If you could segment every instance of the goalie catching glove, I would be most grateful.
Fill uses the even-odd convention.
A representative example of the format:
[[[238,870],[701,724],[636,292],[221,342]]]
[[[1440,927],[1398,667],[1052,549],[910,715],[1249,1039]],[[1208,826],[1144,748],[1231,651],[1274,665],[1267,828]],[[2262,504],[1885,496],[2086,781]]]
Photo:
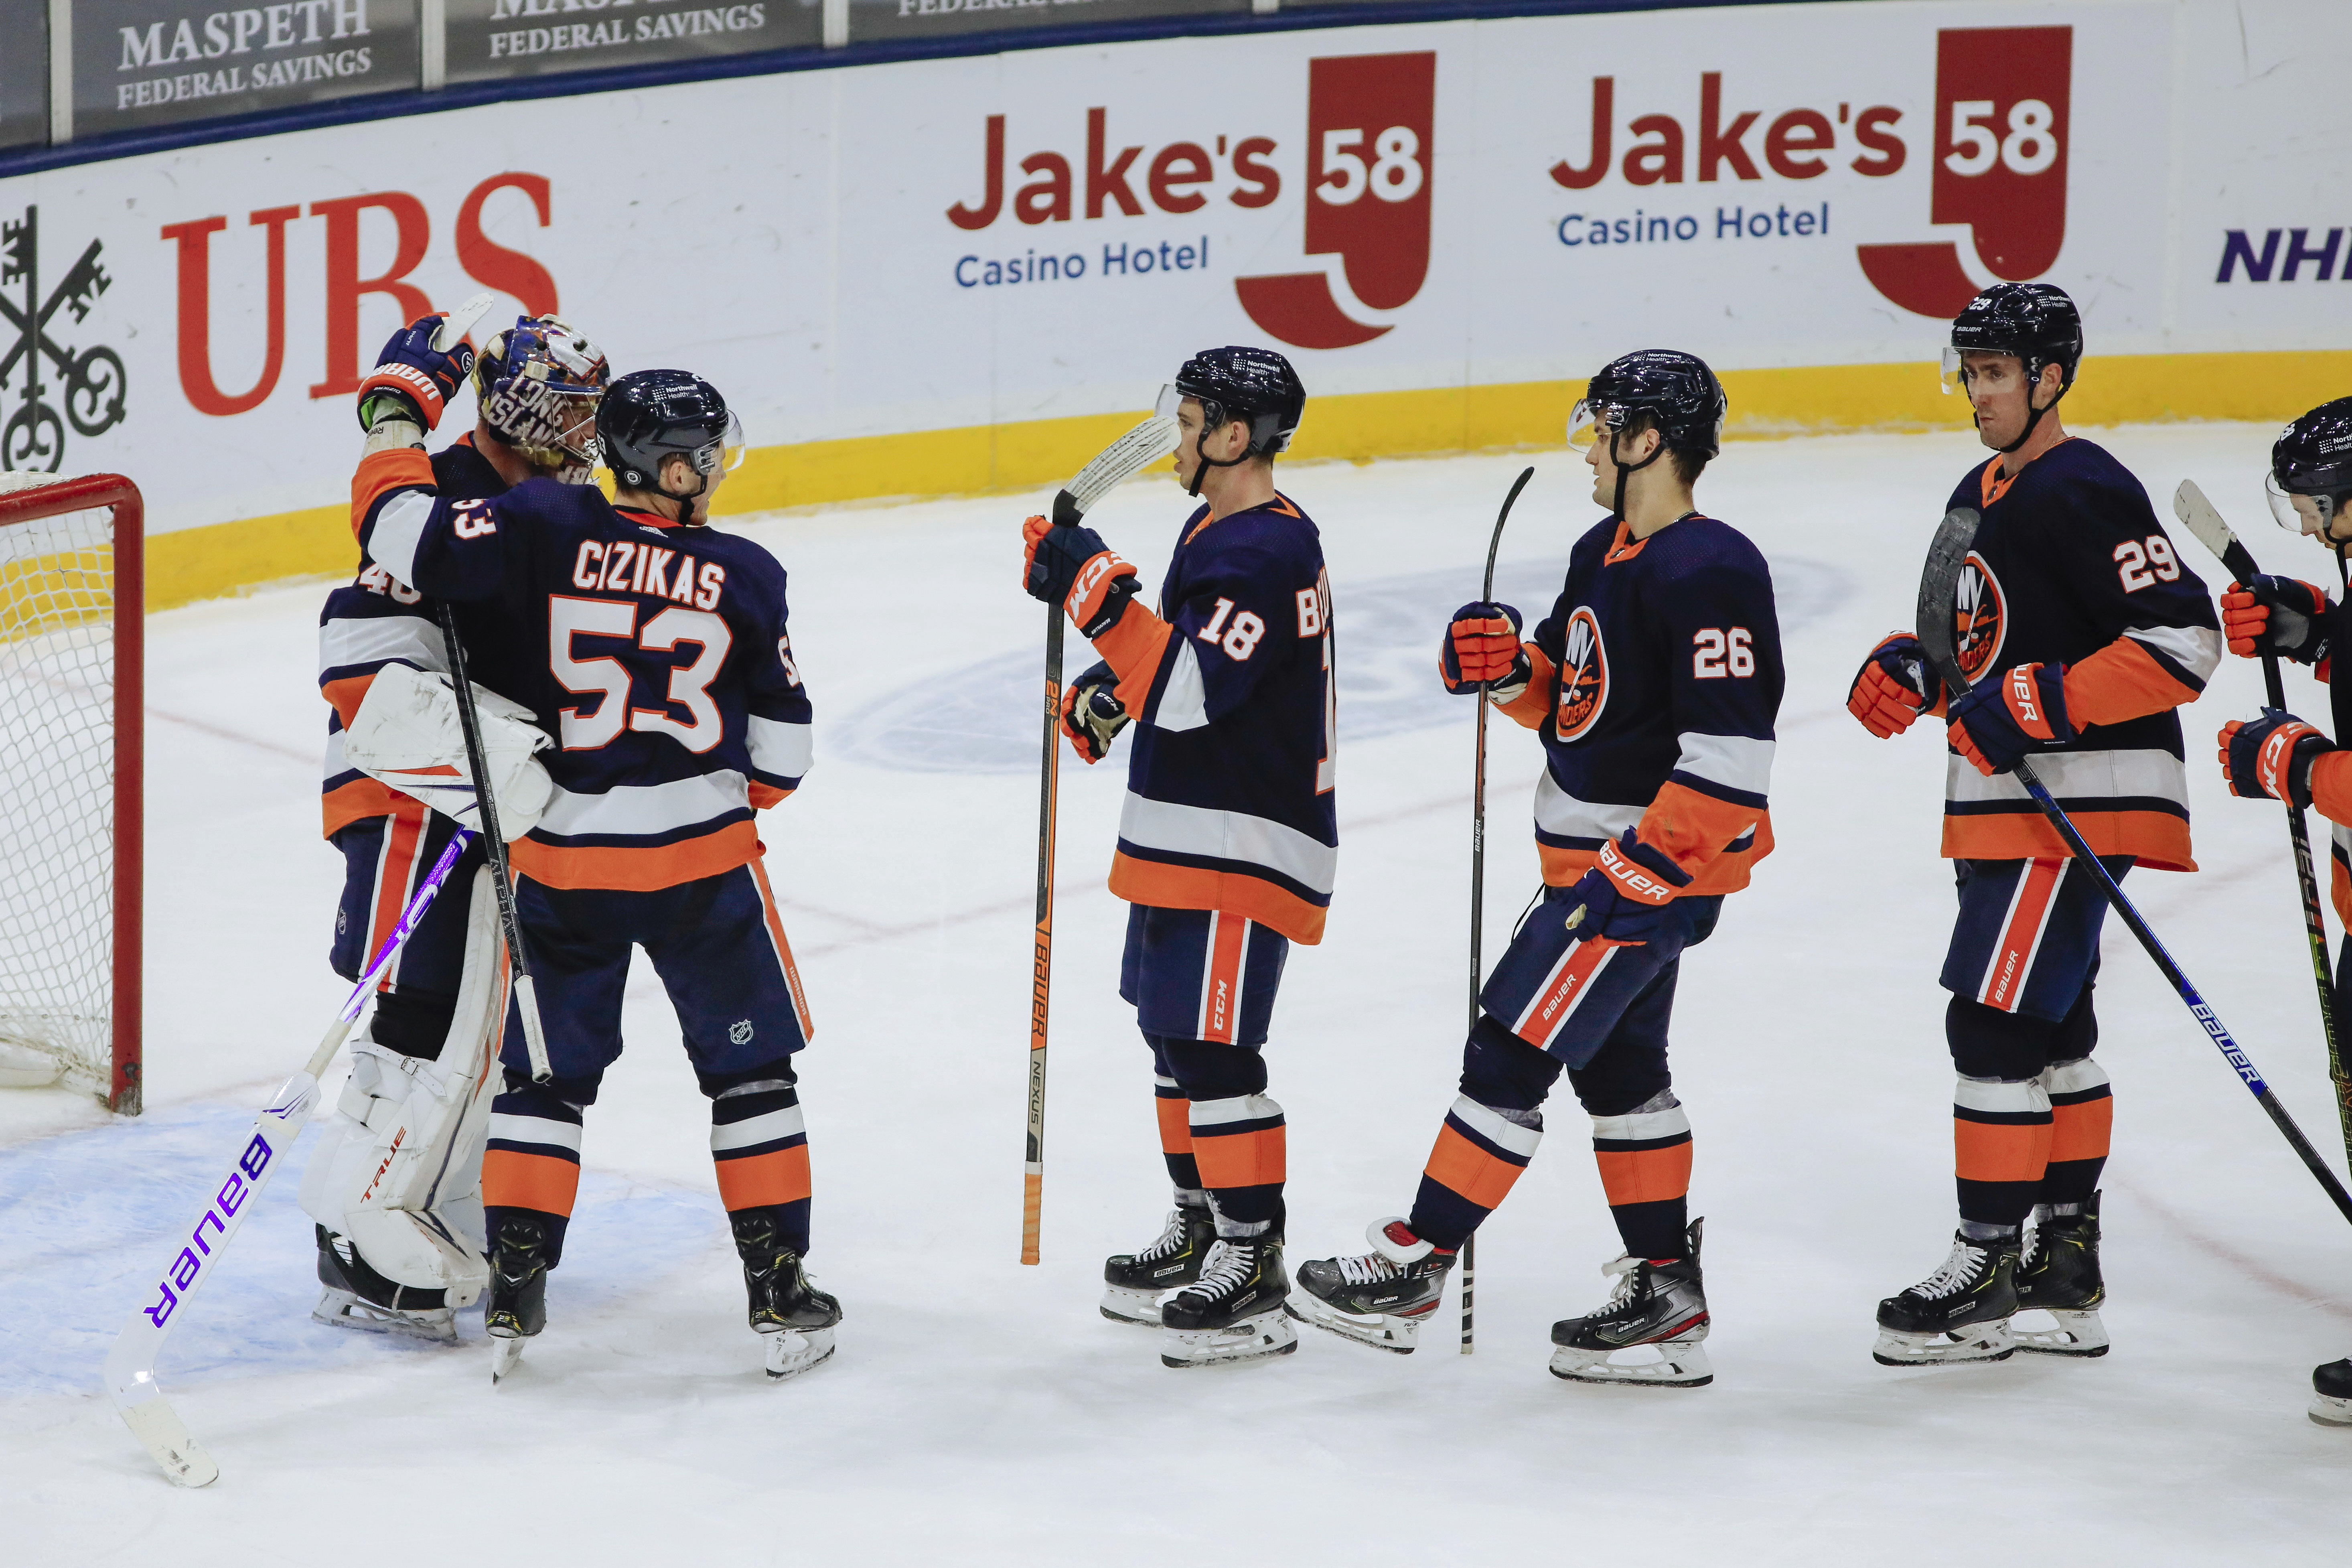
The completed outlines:
[[[2256,721],[2228,722],[2218,734],[2220,761],[2231,793],[2242,797],[2279,798],[2300,809],[2312,805],[2312,779],[2318,760],[2341,749],[2321,731],[2288,712],[2265,707]]]
[[[481,818],[453,687],[446,675],[395,663],[378,671],[343,737],[344,758],[352,766],[478,832]],[[553,744],[527,708],[477,684],[472,687],[502,834],[509,841],[525,836],[546,811],[551,798],[552,781],[534,753]]]

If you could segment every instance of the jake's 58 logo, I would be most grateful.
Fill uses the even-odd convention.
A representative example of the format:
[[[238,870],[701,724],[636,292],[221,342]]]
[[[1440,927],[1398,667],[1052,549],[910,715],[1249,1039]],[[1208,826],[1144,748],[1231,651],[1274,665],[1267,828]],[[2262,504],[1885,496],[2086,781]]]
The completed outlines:
[[[1390,331],[1390,323],[1361,321],[1333,287],[1335,276],[1360,309],[1384,312],[1400,309],[1416,297],[1427,275],[1431,242],[1435,54],[1418,53],[1311,59],[1307,112],[1309,179],[1305,220],[1305,255],[1338,258],[1338,268],[1235,279],[1242,307],[1259,328],[1286,344],[1310,349],[1339,349],[1368,342]]]

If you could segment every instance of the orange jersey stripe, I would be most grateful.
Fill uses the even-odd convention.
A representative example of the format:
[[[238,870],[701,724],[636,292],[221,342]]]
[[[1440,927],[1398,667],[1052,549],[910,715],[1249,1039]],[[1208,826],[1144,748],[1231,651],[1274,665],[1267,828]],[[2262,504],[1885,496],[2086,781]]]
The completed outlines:
[[[481,1184],[483,1200],[488,1205],[519,1207],[569,1216],[576,1200],[581,1167],[575,1163],[556,1157],[494,1148],[484,1152]]]
[[[1118,678],[1114,694],[1130,714],[1143,713],[1173,627],[1138,600],[1131,600],[1118,623],[1094,640],[1094,646]]]
[[[421,803],[398,795],[386,829],[379,863],[375,905],[372,913],[366,950],[372,957],[397,924],[408,900],[408,885],[415,868],[425,824],[426,809]],[[389,973],[379,984],[379,990],[389,991],[394,987]]]
[[[330,837],[354,822],[392,815],[402,802],[411,799],[375,779],[364,776],[322,795],[323,836]]]
[[[2095,856],[2134,856],[2138,865],[2157,869],[2195,871],[2188,822],[2166,812],[2082,810],[2068,814]],[[1946,858],[2022,859],[2071,858],[2073,850],[2031,803],[2019,811],[1958,816],[1945,816],[1941,854]]]
[[[750,862],[761,902],[766,923],[782,973],[792,997],[803,1042],[814,1039],[814,1025],[801,980],[786,938],[772,888],[765,876],[762,859],[756,857]]]
[[[775,805],[789,796],[793,791],[763,784],[755,780],[749,783],[749,801],[753,809],[763,809]]]
[[[334,710],[345,730],[349,729],[375,677],[372,672],[325,683],[321,688],[322,695]]]
[[[1116,853],[1108,882],[1109,891],[1127,901],[1161,908],[1214,910],[1238,914],[1263,924],[1302,945],[1319,944],[1328,911],[1270,882],[1253,877],[1139,859]]]
[[[1718,854],[1699,871],[1689,887],[1680,890],[1682,895],[1706,896],[1734,893],[1742,889],[1750,882],[1753,861],[1771,850],[1769,818],[1759,818],[1755,847],[1749,849]],[[1595,866],[1598,852],[1591,849],[1569,848],[1538,844],[1544,881],[1554,888],[1570,886]]]
[[[2047,1157],[2050,1162],[2073,1161],[2105,1158],[2109,1155],[2114,1102],[2108,1095],[2092,1100],[2053,1107],[2053,1131]]]
[[[1697,890],[1696,879],[1703,876],[1735,841],[1754,830],[1754,846],[1742,854],[1748,864],[1769,854],[1772,847],[1768,811],[1723,800],[1671,781],[1661,785],[1637,826],[1637,837],[1665,853],[1678,866],[1695,876],[1692,891]],[[1738,885],[1746,886],[1748,870],[1743,865]]]
[[[509,846],[510,861],[517,873],[552,888],[652,891],[719,874],[753,860],[761,851],[754,825],[745,822],[728,825],[702,837],[667,846],[642,847],[570,847],[544,844],[527,837]]]
[[[1442,1125],[1425,1167],[1425,1175],[1473,1204],[1489,1210],[1498,1208],[1526,1167],[1497,1159],[1447,1125]]]
[[[804,1144],[741,1158],[719,1158],[714,1163],[722,1205],[730,1212],[754,1207],[776,1205],[807,1199],[813,1194],[808,1145]]]
[[[1179,1098],[1154,1098],[1160,1143],[1165,1154],[1179,1155],[1193,1152],[1193,1146],[1189,1119],[1190,1100]]]
[[[1660,1149],[1594,1152],[1607,1202],[1612,1206],[1670,1200],[1687,1196],[1695,1147],[1688,1140]]]
[[[1221,912],[1213,917],[1207,974],[1203,989],[1201,1038],[1216,1043],[1234,1044],[1237,1024],[1242,976],[1242,963],[1248,924],[1247,918],[1227,918]]]
[[[2310,780],[2314,806],[2331,822],[2352,825],[2352,749],[2325,752],[2314,762]]]
[[[1212,1189],[1243,1187],[1277,1184],[1286,1180],[1286,1127],[1279,1126],[1224,1135],[1195,1135],[1192,1145],[1203,1185]]]
[[[1956,1117],[1954,1121],[1956,1170],[1958,1179],[1991,1183],[2035,1182],[2042,1178],[2051,1152],[2053,1127],[2048,1121],[2028,1124],[1979,1122]]]
[[[2111,724],[2175,708],[2196,700],[2200,693],[2164,668],[2139,640],[2125,636],[2070,667],[2063,682],[2068,717],[2077,726]]]
[[[398,448],[381,451],[363,457],[355,471],[352,487],[352,529],[356,538],[370,507],[387,491],[414,487],[436,488],[437,482],[428,456],[420,448]]]

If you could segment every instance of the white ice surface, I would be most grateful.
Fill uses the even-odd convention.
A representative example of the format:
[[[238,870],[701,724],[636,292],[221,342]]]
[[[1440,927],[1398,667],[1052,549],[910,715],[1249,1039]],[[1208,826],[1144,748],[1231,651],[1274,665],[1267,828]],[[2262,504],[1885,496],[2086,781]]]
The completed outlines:
[[[169,1488],[96,1392],[98,1361],[264,1094],[301,1059],[342,992],[323,962],[340,862],[316,837],[315,586],[171,612],[150,624],[149,1115],[123,1125],[53,1090],[0,1096],[0,1562],[1090,1563],[1191,1559],[1483,1561],[2308,1563],[2336,1560],[2352,1436],[2305,1423],[2308,1369],[2352,1350],[2352,1255],[2339,1221],[2169,991],[2112,921],[2099,1005],[2119,1113],[2107,1188],[2108,1358],[1904,1373],[1872,1364],[1873,1304],[1939,1262],[1953,1222],[1940,961],[1952,895],[1936,850],[1941,748],[1926,733],[1877,743],[1842,712],[1851,670],[1876,637],[1909,623],[1920,553],[1973,440],[1925,437],[1734,444],[1701,486],[1709,510],[1750,531],[1782,574],[1790,676],[1773,792],[1779,850],[1685,968],[1675,1033],[1678,1087],[1697,1130],[1695,1212],[1706,1215],[1717,1384],[1697,1392],[1586,1389],[1546,1375],[1549,1323],[1600,1301],[1615,1242],[1571,1098],[1554,1101],[1552,1142],[1481,1237],[1478,1354],[1380,1355],[1310,1331],[1293,1358],[1226,1372],[1165,1371],[1150,1335],[1097,1316],[1100,1258],[1154,1235],[1166,1202],[1143,1049],[1114,991],[1122,911],[1102,889],[1124,766],[1066,766],[1044,1267],[1018,1267],[1040,609],[1015,590],[1020,498],[843,509],[747,524],[792,570],[794,643],[818,706],[818,768],[763,829],[820,1029],[802,1065],[817,1185],[815,1269],[847,1310],[834,1363],[776,1387],[761,1377],[709,1171],[704,1115],[659,989],[641,965],[626,1002],[631,1047],[588,1119],[582,1215],[524,1370],[494,1393],[477,1315],[456,1350],[410,1348],[311,1325],[308,1224],[280,1181],[166,1352],[163,1385],[224,1470],[203,1494]],[[1365,1221],[1404,1209],[1457,1072],[1465,995],[1469,710],[1428,693],[1435,627],[1475,586],[1491,514],[1519,458],[1302,467],[1285,484],[1323,526],[1337,595],[1344,696],[1339,879],[1326,943],[1293,954],[1268,1055],[1290,1125],[1292,1258],[1357,1250]],[[2201,876],[2135,875],[2127,885],[2323,1149],[2338,1146],[2277,809],[2226,797],[2211,763],[2213,729],[2258,700],[2254,667],[2231,659],[2187,725]],[[2270,430],[2214,425],[2101,432],[2159,500],[2196,477],[2270,568],[2321,577],[2325,558],[2270,527],[2255,491]],[[1546,453],[1504,545],[1505,581],[1533,618],[1549,596],[1542,574],[1593,517],[1580,465]],[[1506,724],[1494,732],[1489,952],[1532,886],[1533,739]],[[1093,521],[1155,580],[1185,503],[1160,479],[1115,494]],[[2295,700],[2324,722],[2322,693],[2295,675]]]

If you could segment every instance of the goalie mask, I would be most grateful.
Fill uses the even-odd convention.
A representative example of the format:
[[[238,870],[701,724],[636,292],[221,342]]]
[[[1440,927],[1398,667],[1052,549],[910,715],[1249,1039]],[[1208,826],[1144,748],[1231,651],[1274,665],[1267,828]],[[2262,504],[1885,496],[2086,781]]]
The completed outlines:
[[[494,436],[515,449],[537,469],[565,483],[588,483],[598,458],[596,411],[610,375],[604,352],[560,318],[551,314],[541,317],[519,316],[513,326],[491,337],[475,363],[473,376],[482,422]]]

